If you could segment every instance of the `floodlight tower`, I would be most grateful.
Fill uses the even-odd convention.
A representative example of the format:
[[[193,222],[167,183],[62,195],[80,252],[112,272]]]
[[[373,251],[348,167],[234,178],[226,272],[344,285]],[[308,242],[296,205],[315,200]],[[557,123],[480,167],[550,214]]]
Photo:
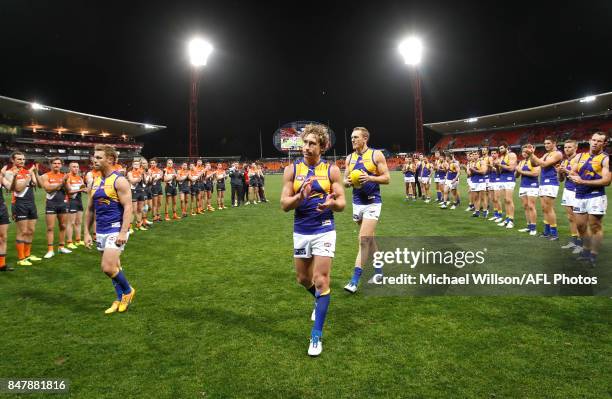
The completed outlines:
[[[191,73],[189,112],[189,156],[191,159],[198,157],[198,121],[197,117],[198,95],[198,87],[201,68],[206,65],[208,57],[214,48],[207,42],[199,38],[193,38],[188,45],[188,51],[192,68]]]
[[[418,66],[421,60],[423,49],[422,42],[417,37],[411,37],[401,42],[399,46],[399,52],[404,58],[405,64],[412,66],[413,88],[414,103],[415,109],[416,133],[416,151],[422,153],[424,152],[423,122],[421,88],[421,83]]]

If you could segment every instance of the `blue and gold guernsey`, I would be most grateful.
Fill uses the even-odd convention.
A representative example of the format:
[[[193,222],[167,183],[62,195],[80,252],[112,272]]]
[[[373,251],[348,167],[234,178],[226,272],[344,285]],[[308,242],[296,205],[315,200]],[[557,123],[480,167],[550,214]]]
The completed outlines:
[[[451,161],[446,175],[446,179],[449,180],[454,180],[457,176],[459,172],[459,168],[456,162],[455,161]]]
[[[368,148],[362,155],[355,152],[352,153],[349,161],[348,168],[349,173],[355,170],[360,170],[371,176],[378,176],[378,169],[376,164],[374,161],[374,149]],[[380,192],[380,184],[372,182],[367,182],[359,188],[353,188],[353,204],[360,205],[367,205],[375,203],[382,203]]]
[[[584,180],[597,180],[602,178],[602,170],[605,159],[608,158],[608,154],[604,152],[596,155],[592,155],[589,153],[584,153],[577,155],[576,160],[578,167],[578,175]],[[585,199],[597,197],[605,195],[605,191],[603,186],[589,186],[580,184],[576,184],[576,199]]]
[[[540,185],[548,185],[559,186],[558,175],[557,177],[557,172],[554,165],[549,165],[551,166],[541,168],[540,181]],[[559,153],[561,152],[556,150],[546,153],[541,160],[546,161],[554,152]]]
[[[515,175],[514,171],[504,170],[506,169],[501,168],[499,176],[501,182],[515,182]],[[504,156],[501,157],[501,159],[500,164],[504,166],[509,167],[510,163],[510,159],[508,151]]]
[[[561,168],[565,169],[568,173],[571,172],[574,162],[575,159],[579,158],[580,154],[576,155],[571,159],[564,159],[561,163]],[[576,185],[572,180],[566,177],[565,180],[565,189],[566,189],[573,192],[575,191]]]
[[[124,209],[119,200],[115,185],[116,181],[121,175],[116,170],[107,177],[100,176],[96,177],[92,186],[91,195],[95,211],[96,233],[103,234],[115,233],[120,231],[123,218]]]
[[[431,164],[425,162],[423,163],[422,164],[422,168],[421,170],[420,177],[427,178],[430,176],[431,172]]]
[[[521,175],[520,187],[525,188],[539,188],[538,180],[538,176],[533,176]],[[531,162],[531,160],[523,160],[519,162],[518,169],[521,171],[529,171],[529,172],[533,171],[534,167]]]
[[[294,232],[299,234],[308,235],[318,234],[333,231],[335,227],[334,219],[332,210],[328,208],[320,212],[316,209],[318,204],[325,202],[327,195],[331,193],[330,164],[323,160],[314,166],[309,166],[302,160],[294,162],[294,175],[293,186],[295,194],[299,191],[305,181],[312,176],[314,180],[312,184],[312,189],[309,197],[303,200],[301,204],[295,209],[294,222]]]

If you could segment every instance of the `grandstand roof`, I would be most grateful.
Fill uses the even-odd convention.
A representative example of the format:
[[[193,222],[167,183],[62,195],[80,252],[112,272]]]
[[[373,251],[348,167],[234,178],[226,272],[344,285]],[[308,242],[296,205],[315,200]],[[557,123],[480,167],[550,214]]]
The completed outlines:
[[[23,129],[75,133],[121,135],[135,137],[161,130],[167,126],[155,125],[146,123],[127,121],[62,109],[7,97],[0,96],[0,123],[13,124]]]
[[[429,123],[423,125],[439,134],[448,134],[467,133],[485,131],[502,130],[524,126],[529,126],[573,120],[583,118],[598,117],[612,115],[612,91],[601,94],[535,107],[501,113],[443,122]]]

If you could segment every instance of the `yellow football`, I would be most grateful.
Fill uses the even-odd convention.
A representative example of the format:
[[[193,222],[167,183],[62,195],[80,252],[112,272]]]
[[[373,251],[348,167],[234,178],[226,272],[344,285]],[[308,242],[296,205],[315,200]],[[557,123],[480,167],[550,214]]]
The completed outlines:
[[[363,172],[360,170],[359,170],[356,169],[351,171],[349,176],[353,187],[355,188],[359,188],[361,187],[361,183],[359,179]]]

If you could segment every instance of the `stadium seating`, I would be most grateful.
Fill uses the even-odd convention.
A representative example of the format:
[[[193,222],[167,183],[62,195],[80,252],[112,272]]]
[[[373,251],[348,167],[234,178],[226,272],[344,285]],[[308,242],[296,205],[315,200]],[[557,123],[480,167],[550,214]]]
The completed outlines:
[[[612,120],[594,120],[562,123],[557,125],[540,126],[536,126],[485,133],[481,132],[475,133],[457,134],[445,135],[433,146],[432,151],[441,151],[464,148],[472,148],[484,145],[491,147],[498,146],[500,142],[504,141],[508,142],[510,146],[519,146],[526,143],[530,143],[539,146],[543,144],[545,137],[550,136],[554,136],[561,142],[572,139],[582,142],[586,142],[594,131],[601,131],[612,133]]]

